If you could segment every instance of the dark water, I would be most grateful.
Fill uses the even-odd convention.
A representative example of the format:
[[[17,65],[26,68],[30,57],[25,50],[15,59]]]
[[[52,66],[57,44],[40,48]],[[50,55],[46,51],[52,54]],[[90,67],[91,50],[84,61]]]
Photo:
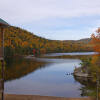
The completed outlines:
[[[75,66],[79,67],[81,62],[81,60],[77,59],[53,59],[41,58],[25,59],[21,59],[17,58],[19,59],[14,59],[10,61],[8,61],[8,64],[6,68],[6,75],[5,80],[6,78],[5,85],[5,93],[14,94],[27,94],[47,96],[51,96],[68,97],[85,97],[83,89],[84,86],[85,85],[75,79],[73,75],[66,75],[73,72]]]

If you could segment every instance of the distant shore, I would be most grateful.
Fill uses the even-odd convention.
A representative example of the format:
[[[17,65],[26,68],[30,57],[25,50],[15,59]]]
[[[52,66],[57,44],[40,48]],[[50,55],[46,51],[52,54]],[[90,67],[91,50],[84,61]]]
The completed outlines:
[[[94,99],[89,97],[87,98],[70,98],[58,97],[46,96],[32,95],[21,95],[9,94],[5,94],[5,100],[96,100]]]

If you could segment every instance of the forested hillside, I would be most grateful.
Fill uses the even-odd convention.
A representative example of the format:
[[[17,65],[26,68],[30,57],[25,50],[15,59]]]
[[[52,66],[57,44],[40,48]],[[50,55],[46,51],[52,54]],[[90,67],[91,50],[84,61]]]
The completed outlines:
[[[92,51],[91,44],[90,46],[89,42],[82,42],[82,40],[76,41],[69,41],[71,40],[64,41],[54,40],[50,40],[37,36],[32,33],[25,30],[17,27],[12,26],[5,29],[5,54],[6,56],[17,55],[25,55],[32,54],[33,52],[33,50],[35,50],[37,55],[43,54],[45,53],[60,52],[74,52],[83,51],[81,52],[86,51]]]

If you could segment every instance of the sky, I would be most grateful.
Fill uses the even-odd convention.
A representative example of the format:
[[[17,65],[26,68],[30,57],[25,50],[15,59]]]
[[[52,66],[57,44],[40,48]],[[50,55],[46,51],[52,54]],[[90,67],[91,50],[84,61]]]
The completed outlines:
[[[100,0],[1,0],[0,3],[0,18],[4,19],[6,21],[10,24],[14,26],[17,26],[27,30],[39,36],[44,37],[48,39],[57,40],[76,40],[84,38],[89,38],[94,31],[99,27],[100,27]]]

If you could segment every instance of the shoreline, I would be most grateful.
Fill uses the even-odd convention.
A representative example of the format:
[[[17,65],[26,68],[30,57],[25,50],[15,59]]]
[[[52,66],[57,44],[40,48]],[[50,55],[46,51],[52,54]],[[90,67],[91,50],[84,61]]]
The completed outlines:
[[[88,73],[84,73],[82,70],[82,67],[77,67],[79,68],[75,68],[73,74],[73,75],[77,77],[81,77],[84,78],[82,77],[87,78],[92,78],[92,76],[88,76],[90,75]]]
[[[94,99],[89,97],[85,98],[73,98],[59,97],[47,96],[33,95],[23,95],[9,94],[5,94],[4,97],[5,95],[5,100],[96,100]]]

